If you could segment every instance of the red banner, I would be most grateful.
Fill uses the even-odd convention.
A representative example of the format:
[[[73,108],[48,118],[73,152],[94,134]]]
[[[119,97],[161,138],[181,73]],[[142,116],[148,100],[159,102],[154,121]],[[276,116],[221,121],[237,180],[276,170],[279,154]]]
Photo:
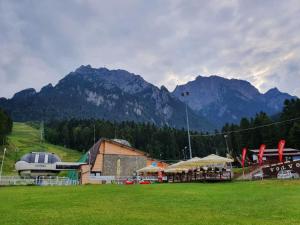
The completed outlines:
[[[244,168],[245,161],[246,157],[247,149],[245,148],[243,148],[242,153],[242,167]]]
[[[280,140],[278,144],[278,148],[279,160],[281,163],[283,160],[283,153],[285,144],[285,140]]]
[[[259,165],[262,165],[263,163],[263,157],[266,146],[267,145],[263,144],[260,146],[258,157]]]

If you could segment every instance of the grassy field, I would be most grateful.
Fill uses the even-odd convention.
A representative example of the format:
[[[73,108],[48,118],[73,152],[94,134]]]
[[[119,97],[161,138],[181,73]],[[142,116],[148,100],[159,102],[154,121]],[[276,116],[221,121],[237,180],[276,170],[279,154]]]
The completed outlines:
[[[7,154],[4,162],[4,166],[3,175],[11,175],[15,174],[14,167],[15,162],[24,154],[33,151],[39,151],[44,150],[58,154],[62,160],[67,161],[76,161],[80,158],[81,154],[77,151],[47,143],[41,143],[39,130],[36,129],[24,123],[13,123],[13,129],[12,134],[8,136],[8,144],[9,142]],[[1,147],[1,158],[2,159],[3,150]],[[15,150],[18,149],[18,152]]]
[[[244,225],[257,224],[272,225],[276,224],[287,225],[300,224],[300,181],[264,181],[248,182],[214,183],[170,184],[136,185],[129,186],[121,185],[113,185],[53,187],[0,187],[0,224],[5,225],[24,224],[68,224],[72,225],[81,224],[87,225],[98,224],[128,224],[132,225],[139,224],[164,224],[169,225],[186,224],[210,224],[214,225],[225,224],[233,225],[238,224]]]

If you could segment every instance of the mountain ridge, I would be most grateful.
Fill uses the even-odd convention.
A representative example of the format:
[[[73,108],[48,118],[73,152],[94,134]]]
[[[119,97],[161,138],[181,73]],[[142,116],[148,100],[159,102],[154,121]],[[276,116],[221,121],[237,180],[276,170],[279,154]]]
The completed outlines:
[[[248,81],[237,79],[229,79],[215,75],[207,77],[201,76],[197,76],[195,80],[185,83],[187,84],[177,85],[172,94],[184,102],[199,115],[203,115],[209,119],[207,120],[214,120],[219,126],[225,123],[224,121],[231,123],[238,123],[242,117],[253,117],[257,112],[263,111],[271,115],[278,113],[282,108],[285,99],[297,98],[296,96],[292,96],[286,93],[280,92],[276,87],[271,89],[264,93],[262,93]],[[190,91],[190,98],[182,98],[181,93],[185,91]]]
[[[198,75],[194,80],[178,86],[171,92],[163,85],[159,88],[147,81],[141,76],[121,69],[111,70],[104,67],[94,68],[89,65],[83,65],[62,78],[56,85],[49,84],[42,87],[40,91],[30,88],[17,92],[11,99],[0,98],[0,106],[9,112],[15,121],[66,119],[75,118],[82,119],[89,118],[113,120],[117,121],[132,120],[138,122],[149,122],[161,126],[165,125],[180,128],[186,127],[185,114],[185,104],[188,105],[191,129],[203,131],[221,127],[226,122],[238,123],[240,118],[253,116],[260,111],[264,111],[269,114],[275,114],[281,110],[285,99],[296,98],[288,94],[280,92],[277,88],[273,88],[264,93],[260,93],[250,82],[237,79],[229,79],[215,75],[207,77]],[[185,91],[191,92],[189,96],[184,98],[180,94]]]
[[[15,94],[12,99],[0,99],[0,105],[9,112],[16,121],[36,120],[67,119],[73,118],[86,119],[93,118],[119,121],[130,120],[138,122],[149,122],[161,126],[165,125],[180,128],[185,127],[185,104],[180,101],[176,98],[164,87],[159,88],[144,80],[141,76],[130,73],[124,70],[109,70],[105,68],[96,69],[88,65],[80,67],[63,78],[54,86],[50,85],[44,86],[38,93],[33,89],[26,89]],[[195,114],[192,110],[188,109],[191,122],[191,128],[199,130],[213,129],[213,126],[209,122]]]

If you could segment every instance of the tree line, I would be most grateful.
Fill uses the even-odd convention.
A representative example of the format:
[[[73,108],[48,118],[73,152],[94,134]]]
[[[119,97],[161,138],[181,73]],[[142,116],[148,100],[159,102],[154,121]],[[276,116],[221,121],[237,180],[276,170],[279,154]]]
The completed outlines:
[[[186,130],[182,129],[181,130],[173,128],[167,126],[159,127],[149,123],[137,123],[129,121],[119,123],[102,120],[79,120],[74,119],[66,121],[57,121],[45,124],[45,136],[46,140],[54,144],[63,145],[70,148],[76,149],[80,151],[85,152],[94,144],[94,126],[95,128],[95,138],[96,142],[100,138],[114,138],[127,140],[132,146],[148,153],[154,158],[175,161],[189,157],[187,133]],[[202,140],[194,138],[191,143],[194,155],[200,156],[204,156],[210,153],[216,153],[216,151],[220,151],[220,153],[224,153],[226,149],[223,138],[217,138],[214,143],[209,139]],[[191,134],[199,134],[196,132],[191,132]]]
[[[227,137],[229,145],[235,155],[241,154],[241,149],[245,147],[249,149],[258,149],[261,144],[266,144],[266,148],[277,148],[278,143],[280,139],[286,139],[286,147],[288,147],[300,149],[300,99],[293,99],[291,100],[285,100],[283,110],[280,114],[270,117],[266,113],[262,112],[258,113],[254,118],[246,119],[248,118],[242,118],[239,125],[233,124],[227,124],[222,128],[222,132],[228,133]]]
[[[120,123],[102,120],[79,120],[74,119],[65,121],[53,121],[46,124],[45,133],[45,139],[54,144],[62,145],[85,152],[93,145],[95,136],[96,141],[100,138],[115,138],[127,140],[133,146],[148,153],[153,157],[160,159],[172,161],[189,158],[188,143],[187,133],[185,129],[177,129],[166,126],[159,127],[149,123],[137,123],[130,121]],[[240,155],[243,147],[250,149],[257,149],[262,143],[266,144],[268,148],[276,148],[277,144],[280,139],[286,139],[287,143],[286,147],[300,148],[300,120],[287,121],[293,118],[300,117],[300,100],[285,100],[284,107],[282,113],[272,117],[263,112],[258,113],[254,118],[242,118],[239,124],[225,124],[221,130],[215,130],[214,134],[202,133],[192,131],[191,143],[193,156],[197,156],[202,157],[212,153],[226,156],[227,148],[234,157]]]
[[[13,124],[12,120],[8,114],[2,109],[0,107],[0,145],[2,145],[6,144],[6,136],[11,133]]]

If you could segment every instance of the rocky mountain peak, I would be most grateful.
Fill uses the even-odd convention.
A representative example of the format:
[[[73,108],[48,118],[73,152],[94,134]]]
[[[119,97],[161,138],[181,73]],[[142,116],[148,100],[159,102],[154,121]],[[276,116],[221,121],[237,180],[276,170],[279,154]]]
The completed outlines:
[[[91,71],[89,70],[93,70],[92,69],[91,65],[82,65],[74,71],[77,73],[85,73]]]
[[[21,91],[16,93],[13,97],[14,98],[24,98],[32,96],[36,94],[37,93],[35,89],[33,88],[27,88],[29,89],[25,89]]]
[[[169,91],[163,84],[160,88],[161,91],[169,93]]]
[[[144,80],[141,76],[120,69],[112,70],[105,68],[94,68],[89,65],[82,65],[59,81],[55,87],[50,84],[46,85],[38,93],[32,88],[16,93],[12,99],[0,98],[0,106],[11,113],[14,121],[24,121],[45,119],[98,118],[118,121],[131,120],[138,122],[150,122],[159,125],[167,125],[180,128],[185,126],[185,104],[187,102],[192,129],[201,130],[207,130],[220,127],[227,122],[238,123],[241,117],[251,117],[261,110],[271,115],[279,112],[282,108],[284,100],[293,97],[274,88],[262,95],[250,82],[236,79],[229,79],[214,75],[208,77],[199,76],[194,80],[182,85],[178,85],[171,94],[164,85],[159,88]],[[182,97],[181,93],[189,91],[190,95]]]
[[[272,95],[276,94],[280,94],[283,93],[279,91],[277,87],[269,89],[266,93],[265,91],[265,95]]]
[[[277,88],[272,89],[268,92],[264,94],[260,93],[250,82],[237,79],[229,79],[214,75],[208,77],[198,76],[195,80],[176,87],[172,94],[174,95],[182,101],[187,103],[190,107],[201,115],[209,117],[211,121],[217,121],[221,126],[225,121],[235,123],[239,122],[240,118],[244,116],[249,117],[260,111],[264,111],[270,114],[274,114],[280,111],[283,105],[284,100],[293,97],[285,93],[280,92]],[[181,94],[184,91],[189,91],[190,95],[187,97],[182,97]]]

